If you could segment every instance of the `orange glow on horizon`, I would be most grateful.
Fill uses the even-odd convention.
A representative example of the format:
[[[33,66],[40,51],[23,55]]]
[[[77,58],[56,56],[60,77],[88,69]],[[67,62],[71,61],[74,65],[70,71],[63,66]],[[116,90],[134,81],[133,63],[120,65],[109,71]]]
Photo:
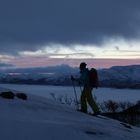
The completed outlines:
[[[104,68],[108,68],[114,66],[118,66],[135,65],[140,65],[140,59],[58,59],[54,58],[38,57],[31,57],[27,58],[29,57],[24,58],[26,57],[18,59],[11,60],[11,62],[9,63],[16,65],[18,67],[23,67],[21,68],[30,67],[42,67],[49,66],[60,65],[64,64],[69,65],[73,67],[79,67],[80,62],[85,62],[87,63],[89,67]]]

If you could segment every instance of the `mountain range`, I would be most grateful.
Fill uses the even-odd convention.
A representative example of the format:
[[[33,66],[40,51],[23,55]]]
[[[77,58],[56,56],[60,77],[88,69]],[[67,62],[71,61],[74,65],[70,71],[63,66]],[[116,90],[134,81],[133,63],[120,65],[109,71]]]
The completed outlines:
[[[72,83],[70,77],[72,75],[76,77],[79,77],[79,72],[78,68],[74,68],[67,65],[61,65],[59,66],[46,67],[36,68],[22,68],[14,69],[0,70],[0,82],[2,83],[31,84],[36,84],[55,85],[72,85]],[[140,89],[140,65],[131,65],[129,66],[114,66],[110,68],[98,69],[97,68],[99,79],[99,86],[102,87],[106,87],[125,88],[131,88]]]

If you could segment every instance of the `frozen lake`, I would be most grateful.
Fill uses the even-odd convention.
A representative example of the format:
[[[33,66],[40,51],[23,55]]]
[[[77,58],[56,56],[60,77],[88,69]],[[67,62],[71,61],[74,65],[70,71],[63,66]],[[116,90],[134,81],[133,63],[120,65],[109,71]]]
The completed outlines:
[[[53,97],[49,94],[53,93],[57,96],[56,97],[67,95],[68,97],[72,97],[75,98],[74,91],[73,87],[71,86],[54,86],[36,85],[26,85],[8,84],[0,84],[0,87],[10,89],[16,90],[18,91],[36,95],[45,97],[50,98],[52,98]],[[105,88],[98,88],[93,90],[93,96],[94,94],[97,98],[97,101],[100,102],[101,102],[109,100],[120,101],[128,101],[134,103],[140,100],[140,90],[128,89],[123,89]],[[79,99],[80,92],[80,88],[78,87],[76,87],[76,92]]]

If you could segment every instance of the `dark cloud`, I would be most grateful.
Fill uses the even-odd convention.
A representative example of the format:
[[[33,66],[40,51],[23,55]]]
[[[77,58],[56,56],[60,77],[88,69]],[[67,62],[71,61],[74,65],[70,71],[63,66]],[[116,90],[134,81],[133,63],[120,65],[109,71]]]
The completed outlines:
[[[117,37],[122,37],[126,39],[130,39],[137,38],[138,33],[140,25],[139,15],[140,9],[140,0],[22,0],[1,0],[0,3],[0,48],[1,52],[8,52],[20,50],[33,50],[44,44],[49,43],[55,43],[70,44],[75,43],[84,44],[101,43],[104,38]]]

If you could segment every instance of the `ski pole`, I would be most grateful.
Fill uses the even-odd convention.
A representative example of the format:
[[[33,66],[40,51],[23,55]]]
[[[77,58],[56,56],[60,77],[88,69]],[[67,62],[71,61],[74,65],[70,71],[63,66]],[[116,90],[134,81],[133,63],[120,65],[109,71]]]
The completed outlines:
[[[78,100],[76,91],[75,86],[75,84],[73,80],[72,81],[73,88],[74,90],[75,98],[77,106],[78,109]]]

